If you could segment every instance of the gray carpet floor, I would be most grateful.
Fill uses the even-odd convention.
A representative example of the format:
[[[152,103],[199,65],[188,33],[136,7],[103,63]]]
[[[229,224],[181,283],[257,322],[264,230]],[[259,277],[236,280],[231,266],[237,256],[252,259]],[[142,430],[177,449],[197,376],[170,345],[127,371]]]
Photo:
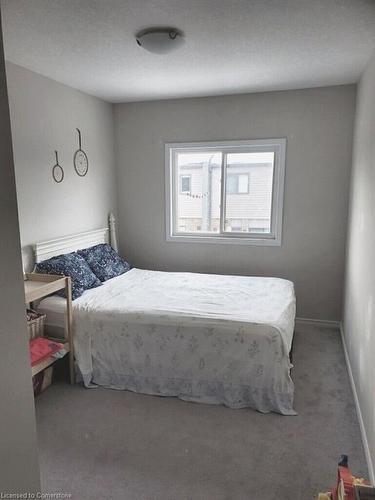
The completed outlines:
[[[264,415],[250,409],[233,410],[222,407],[183,402],[175,398],[163,398],[103,389],[88,390],[81,387],[57,383],[36,399],[36,405],[41,472],[44,491],[72,493],[72,500],[250,500],[313,500],[320,490],[327,490],[335,480],[337,459],[342,452],[348,454],[353,472],[367,477],[367,469],[341,343],[338,332],[330,329],[304,326],[296,331],[294,349],[295,408],[299,416],[288,417],[272,414]]]

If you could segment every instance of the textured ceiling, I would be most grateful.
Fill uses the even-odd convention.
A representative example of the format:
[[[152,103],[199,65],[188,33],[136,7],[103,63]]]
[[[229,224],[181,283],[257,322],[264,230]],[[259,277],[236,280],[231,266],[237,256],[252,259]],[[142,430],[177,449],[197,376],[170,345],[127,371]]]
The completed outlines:
[[[76,88],[112,102],[119,102],[194,96],[203,96],[331,85],[356,82],[375,46],[375,0],[2,0],[2,10],[5,53],[8,60]],[[180,28],[185,34],[186,42],[181,49],[166,55],[151,54],[136,45],[134,34],[140,29],[150,26],[170,26]]]

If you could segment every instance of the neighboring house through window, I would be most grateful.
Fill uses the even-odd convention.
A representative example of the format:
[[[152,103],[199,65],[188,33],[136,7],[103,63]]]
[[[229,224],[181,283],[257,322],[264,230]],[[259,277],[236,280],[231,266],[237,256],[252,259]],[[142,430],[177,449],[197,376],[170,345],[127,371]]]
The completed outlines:
[[[249,173],[241,174],[240,172],[235,174],[228,174],[226,180],[226,194],[249,194]]]
[[[180,187],[180,192],[183,193],[190,193],[191,191],[191,175],[181,175],[180,178],[181,182]]]
[[[280,245],[281,241],[286,139],[213,142],[209,143],[192,143],[166,144],[166,196],[167,240],[180,241]]]

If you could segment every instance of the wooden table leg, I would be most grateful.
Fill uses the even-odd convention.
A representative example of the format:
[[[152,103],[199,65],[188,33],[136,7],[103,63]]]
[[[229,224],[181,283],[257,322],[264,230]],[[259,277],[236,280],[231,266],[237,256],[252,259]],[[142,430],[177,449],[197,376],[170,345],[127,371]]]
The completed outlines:
[[[69,367],[70,383],[73,384],[75,383],[74,360],[74,354],[73,331],[73,325],[72,306],[71,285],[71,281],[70,277],[66,277],[66,289],[67,303],[66,326],[66,331],[70,349],[69,354]]]

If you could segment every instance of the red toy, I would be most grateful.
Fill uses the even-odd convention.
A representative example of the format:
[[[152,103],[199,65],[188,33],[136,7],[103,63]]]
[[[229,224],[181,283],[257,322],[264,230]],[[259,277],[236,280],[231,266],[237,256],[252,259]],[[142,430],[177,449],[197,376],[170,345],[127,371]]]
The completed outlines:
[[[342,455],[338,464],[338,474],[337,483],[331,493],[332,500],[355,500],[355,496],[354,485],[359,484],[366,485],[368,484],[364,479],[356,478],[352,475],[348,466],[348,455]]]

